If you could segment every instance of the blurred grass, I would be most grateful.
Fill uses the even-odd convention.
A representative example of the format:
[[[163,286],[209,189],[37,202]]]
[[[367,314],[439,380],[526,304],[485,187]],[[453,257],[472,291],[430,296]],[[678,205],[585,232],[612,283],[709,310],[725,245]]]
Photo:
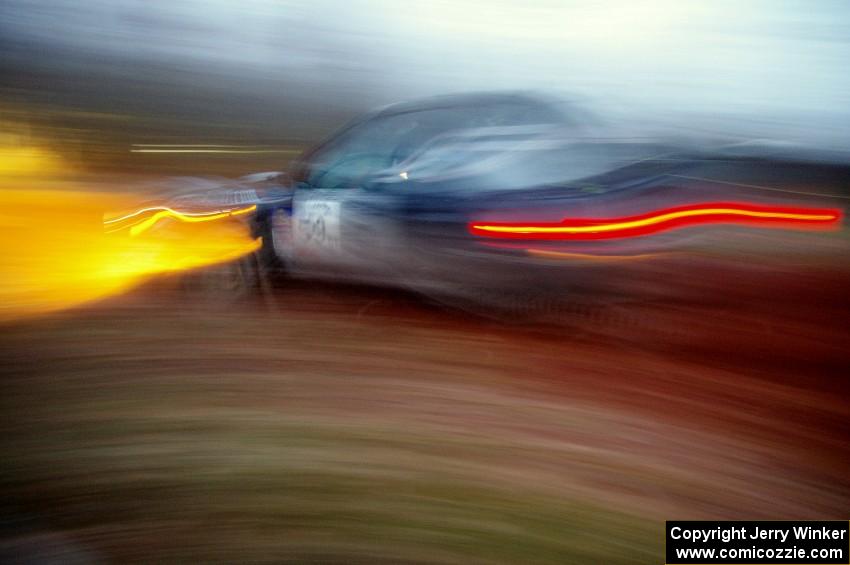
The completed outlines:
[[[38,495],[46,506],[62,500],[61,507],[42,510],[54,516],[52,522],[119,561],[145,559],[216,562],[285,561],[340,562],[445,562],[634,563],[651,561],[659,552],[659,526],[625,513],[542,493],[533,484],[489,485],[475,474],[415,453],[422,437],[380,429],[351,433],[345,425],[331,426],[311,421],[287,425],[249,412],[234,417],[211,411],[206,418],[172,417],[112,419],[108,424],[65,422],[76,430],[70,434],[52,433],[55,442],[42,446],[44,459],[37,458],[21,473],[46,485]],[[32,467],[62,471],[41,476]]]
[[[550,406],[530,407],[474,383],[420,382],[420,372],[392,377],[344,372],[345,351],[331,351],[326,366],[299,361],[298,344],[284,345],[283,357],[268,349],[275,341],[263,336],[262,319],[202,318],[142,310],[140,319],[105,326],[90,319],[34,322],[6,333],[4,343],[13,347],[14,376],[6,375],[2,405],[9,422],[3,436],[4,452],[14,454],[2,468],[3,490],[27,513],[42,517],[50,531],[60,531],[112,561],[289,562],[434,562],[639,563],[660,554],[661,524],[560,491],[557,460],[547,446],[524,441],[517,431],[491,434],[487,424],[504,413],[530,425],[576,426],[575,415],[559,422]],[[601,468],[600,454],[575,455],[573,463]],[[22,346],[31,338],[46,345],[34,358]],[[224,325],[230,328],[225,340],[213,338]],[[343,350],[353,343],[335,333]],[[280,364],[291,355],[292,369]],[[396,358],[414,354],[396,349]],[[372,354],[383,345],[372,341]]]
[[[453,317],[391,294],[315,286],[278,289],[281,312],[268,313],[251,302],[201,304],[195,297],[148,288],[98,306],[0,328],[0,408],[4,413],[2,490],[7,500],[5,547],[58,534],[102,560],[119,562],[506,563],[645,563],[662,561],[664,519],[836,517],[850,499],[847,483],[846,395],[782,381],[743,367],[731,372],[620,346],[510,330]]]

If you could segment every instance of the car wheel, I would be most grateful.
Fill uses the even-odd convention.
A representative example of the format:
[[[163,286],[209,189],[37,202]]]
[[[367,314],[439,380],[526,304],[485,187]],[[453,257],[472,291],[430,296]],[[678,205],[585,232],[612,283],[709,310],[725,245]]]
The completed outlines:
[[[266,274],[277,275],[287,274],[292,262],[292,248],[293,244],[292,221],[290,213],[284,209],[276,209],[267,216],[259,227],[258,234],[262,239],[262,245],[258,253],[261,267]]]
[[[226,304],[242,299],[252,294],[257,287],[257,268],[254,256],[252,254],[235,260],[202,268],[186,273],[182,278],[180,287],[186,295],[186,301],[204,305],[211,303]]]

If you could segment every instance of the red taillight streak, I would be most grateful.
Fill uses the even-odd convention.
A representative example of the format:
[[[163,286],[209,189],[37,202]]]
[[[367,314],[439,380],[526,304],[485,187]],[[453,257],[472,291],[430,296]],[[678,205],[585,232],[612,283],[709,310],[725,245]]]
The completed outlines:
[[[484,237],[502,239],[593,240],[637,237],[690,226],[714,224],[736,224],[763,228],[808,230],[835,228],[841,219],[841,212],[836,209],[767,206],[743,203],[706,203],[658,210],[639,215],[606,219],[585,218],[565,219],[560,222],[472,222],[467,226],[471,234]]]

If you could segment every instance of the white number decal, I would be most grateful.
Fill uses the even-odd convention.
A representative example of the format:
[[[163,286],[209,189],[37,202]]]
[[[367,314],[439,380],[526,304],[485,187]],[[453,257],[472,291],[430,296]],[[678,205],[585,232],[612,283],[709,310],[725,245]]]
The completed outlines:
[[[304,200],[296,203],[294,210],[294,236],[297,247],[301,250],[315,253],[330,252],[334,253],[340,251],[340,202],[331,200]]]

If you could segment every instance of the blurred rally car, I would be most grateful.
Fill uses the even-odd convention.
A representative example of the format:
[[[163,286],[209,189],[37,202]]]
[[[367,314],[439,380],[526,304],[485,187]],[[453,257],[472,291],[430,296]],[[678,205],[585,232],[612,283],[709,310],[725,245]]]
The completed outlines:
[[[498,304],[516,297],[622,294],[638,288],[669,295],[670,289],[658,284],[700,258],[749,253],[769,261],[778,245],[794,248],[787,235],[833,230],[840,226],[848,176],[846,167],[794,161],[765,147],[741,144],[709,152],[704,146],[661,143],[616,132],[569,105],[531,94],[469,94],[395,105],[359,118],[297,160],[286,185],[265,194],[254,217],[255,234],[263,238],[263,262],[297,276],[332,278],[407,286],[438,297],[461,297]],[[817,244],[810,234],[795,243],[805,250]]]

